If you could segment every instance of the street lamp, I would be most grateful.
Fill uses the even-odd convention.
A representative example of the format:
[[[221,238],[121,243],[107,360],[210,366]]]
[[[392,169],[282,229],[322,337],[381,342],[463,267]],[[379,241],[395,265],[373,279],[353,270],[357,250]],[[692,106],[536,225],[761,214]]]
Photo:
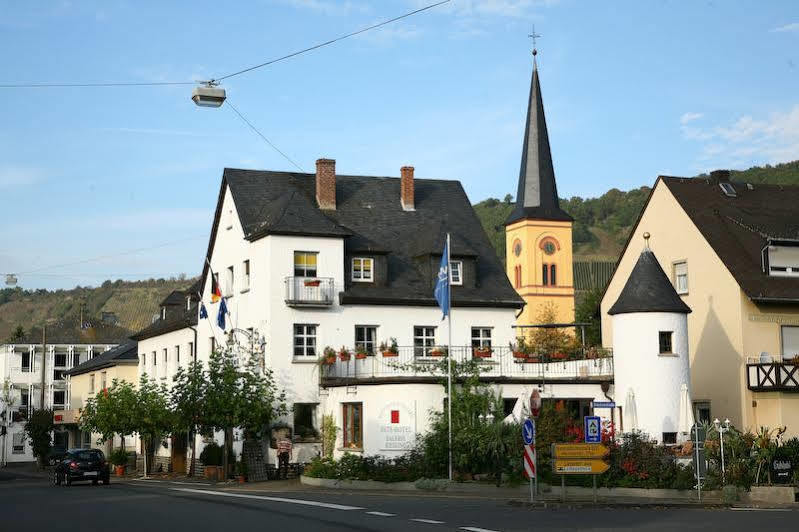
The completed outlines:
[[[715,429],[719,432],[720,444],[721,460],[722,476],[723,484],[726,484],[726,475],[725,468],[724,451],[723,434],[730,430],[730,419],[725,419],[723,426],[717,417],[713,422]]]
[[[197,106],[204,107],[218,108],[223,104],[226,98],[226,93],[224,89],[218,87],[218,83],[211,80],[212,81],[203,82],[203,85],[194,88],[192,92],[192,99]]]

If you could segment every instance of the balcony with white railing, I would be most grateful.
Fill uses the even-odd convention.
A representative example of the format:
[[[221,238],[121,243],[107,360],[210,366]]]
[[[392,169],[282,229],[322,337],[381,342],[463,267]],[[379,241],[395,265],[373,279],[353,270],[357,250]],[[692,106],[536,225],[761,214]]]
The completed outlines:
[[[329,307],[333,305],[334,297],[334,278],[310,277],[287,277],[285,280],[285,301],[288,306],[297,307]]]
[[[354,384],[361,382],[437,382],[446,376],[447,358],[451,353],[453,364],[471,361],[481,380],[492,382],[532,382],[599,383],[613,380],[613,357],[609,350],[581,350],[577,353],[529,354],[515,353],[507,347],[498,347],[481,350],[465,346],[454,346],[449,350],[443,347],[398,347],[395,352],[376,352],[372,354],[349,352],[344,356],[337,354],[334,360],[320,360],[321,386],[330,386]]]

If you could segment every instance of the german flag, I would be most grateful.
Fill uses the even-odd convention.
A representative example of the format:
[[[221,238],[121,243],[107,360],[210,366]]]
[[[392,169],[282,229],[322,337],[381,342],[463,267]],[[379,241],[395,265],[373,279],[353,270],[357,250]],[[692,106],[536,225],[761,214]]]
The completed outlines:
[[[220,300],[222,296],[221,291],[219,286],[218,275],[211,272],[211,279],[212,283],[211,290],[211,302],[216,303]]]

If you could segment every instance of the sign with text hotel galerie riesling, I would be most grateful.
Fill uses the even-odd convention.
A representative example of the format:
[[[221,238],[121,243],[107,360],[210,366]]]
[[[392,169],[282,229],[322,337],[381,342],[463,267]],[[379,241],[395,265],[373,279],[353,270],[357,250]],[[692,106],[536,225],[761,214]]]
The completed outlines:
[[[378,416],[380,451],[403,451],[410,450],[415,445],[416,435],[415,402],[411,406],[398,402],[393,402],[385,405]]]

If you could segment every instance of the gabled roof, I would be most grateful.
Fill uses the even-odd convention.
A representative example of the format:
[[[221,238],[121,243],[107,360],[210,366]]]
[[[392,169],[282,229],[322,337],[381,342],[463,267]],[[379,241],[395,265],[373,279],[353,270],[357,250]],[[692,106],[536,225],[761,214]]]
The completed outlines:
[[[537,67],[534,62],[529,98],[515,207],[509,215],[505,223],[507,225],[523,219],[540,219],[562,221],[570,221],[574,219],[560,208],[544,110]]]
[[[617,300],[607,312],[611,315],[627,313],[650,312],[660,312],[691,313],[690,309],[682,300],[676,292],[670,281],[661,267],[652,251],[647,248],[641,254]]]
[[[95,356],[89,360],[64,373],[68,375],[73,376],[117,365],[134,365],[138,363],[137,343],[134,341],[126,341],[126,342],[114,348]]]
[[[225,190],[229,186],[246,238],[252,241],[270,234],[343,238],[347,255],[366,252],[386,256],[388,275],[387,283],[354,283],[341,293],[341,303],[353,303],[435,305],[432,276],[420,264],[419,255],[432,256],[442,251],[447,231],[451,234],[454,255],[475,258],[477,277],[476,287],[462,286],[453,287],[453,305],[472,305],[520,308],[524,303],[511,285],[460,183],[446,180],[414,179],[414,211],[405,211],[400,204],[400,178],[347,175],[336,175],[336,209],[323,211],[317,207],[315,199],[315,174],[225,169],[207,256],[211,257]],[[202,277],[207,276],[207,264]]]
[[[157,319],[149,325],[135,334],[131,335],[131,339],[138,341],[144,340],[188,327],[197,325],[198,321],[198,304],[194,300],[191,307],[186,310],[184,301],[183,311],[173,310],[171,315],[168,311],[166,319]]]
[[[129,330],[114,324],[106,323],[99,319],[86,319],[82,327],[78,320],[64,320],[46,324],[46,344],[86,345],[91,344],[118,344],[125,341],[130,334]],[[28,330],[23,338],[14,342],[15,345],[41,344],[43,339],[42,328],[37,326]]]
[[[764,303],[799,302],[799,278],[769,276],[763,269],[761,251],[772,241],[799,239],[799,186],[757,184],[749,186],[744,183],[730,182],[735,191],[735,197],[727,196],[720,187],[718,179],[708,178],[681,178],[660,176],[660,178],[721,260],[744,292],[752,301]]]

